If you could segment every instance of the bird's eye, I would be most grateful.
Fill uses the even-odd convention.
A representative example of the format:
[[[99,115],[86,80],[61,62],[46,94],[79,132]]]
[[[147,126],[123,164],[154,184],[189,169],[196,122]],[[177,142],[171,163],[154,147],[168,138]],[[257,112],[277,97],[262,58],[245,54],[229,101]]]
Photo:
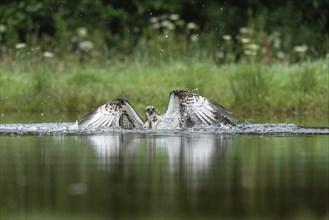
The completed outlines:
[[[146,108],[145,112],[150,113],[154,113],[155,112],[155,108],[151,106],[150,106]]]

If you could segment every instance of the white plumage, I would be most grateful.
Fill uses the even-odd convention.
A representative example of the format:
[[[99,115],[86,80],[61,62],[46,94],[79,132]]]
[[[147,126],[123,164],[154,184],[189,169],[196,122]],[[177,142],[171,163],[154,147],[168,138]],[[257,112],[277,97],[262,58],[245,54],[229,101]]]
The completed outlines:
[[[143,124],[143,120],[141,118],[128,101],[124,99],[116,99],[112,101],[99,107],[82,118],[79,123],[79,126],[84,127],[103,127],[118,128],[131,129],[142,128]]]
[[[190,91],[182,90],[175,90],[170,93],[168,108],[165,114],[161,116],[157,116],[155,113],[155,108],[149,105],[146,109],[146,121],[144,122],[128,101],[124,99],[116,99],[100,107],[83,117],[79,123],[79,126],[84,127],[104,127],[130,129],[144,128],[153,129],[168,129],[187,128],[199,125],[230,124],[235,124],[235,120],[224,107],[213,101]]]

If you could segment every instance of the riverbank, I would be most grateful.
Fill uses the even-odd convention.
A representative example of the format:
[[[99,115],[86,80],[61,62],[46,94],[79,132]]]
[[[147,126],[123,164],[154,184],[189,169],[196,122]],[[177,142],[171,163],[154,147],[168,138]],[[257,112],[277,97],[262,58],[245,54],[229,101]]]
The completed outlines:
[[[22,61],[4,60],[0,61],[1,69],[1,95],[0,99],[1,109],[1,115],[13,112],[67,114],[83,114],[100,105],[118,97],[127,98],[136,109],[142,114],[146,106],[151,104],[158,108],[160,113],[165,112],[167,106],[169,91],[176,89],[188,89],[196,91],[202,95],[218,102],[237,114],[237,118],[241,115],[255,114],[264,115],[272,114],[311,115],[328,115],[329,99],[328,101],[329,87],[328,60],[324,59],[311,62],[306,62],[295,64],[288,64],[280,63],[268,65],[258,63],[254,64],[229,64],[218,66],[209,61],[191,60],[176,60],[156,63],[124,61],[99,64],[87,63],[76,65],[72,64],[68,61],[60,61],[45,58],[41,60],[28,60]]]

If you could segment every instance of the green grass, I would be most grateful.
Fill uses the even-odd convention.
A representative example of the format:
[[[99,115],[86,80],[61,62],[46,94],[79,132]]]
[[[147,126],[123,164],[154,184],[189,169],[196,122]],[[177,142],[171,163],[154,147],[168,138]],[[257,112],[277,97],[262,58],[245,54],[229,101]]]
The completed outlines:
[[[18,62],[12,59],[1,59],[0,64],[0,79],[1,91],[0,102],[1,106],[0,113],[19,112],[40,112],[56,115],[60,114],[67,115],[81,115],[102,104],[119,97],[127,98],[139,112],[143,113],[146,106],[151,104],[158,108],[160,113],[165,112],[167,106],[169,91],[176,89],[187,89],[194,90],[206,97],[216,101],[233,111],[238,116],[252,114],[268,115],[281,113],[288,114],[328,115],[329,103],[328,99],[329,87],[328,59],[291,65],[280,63],[270,65],[262,64],[226,64],[219,67],[210,61],[190,60],[182,59],[151,63],[142,61],[121,61],[101,64],[89,62],[81,65],[75,61],[63,61],[52,59],[42,58],[38,59],[27,59]]]

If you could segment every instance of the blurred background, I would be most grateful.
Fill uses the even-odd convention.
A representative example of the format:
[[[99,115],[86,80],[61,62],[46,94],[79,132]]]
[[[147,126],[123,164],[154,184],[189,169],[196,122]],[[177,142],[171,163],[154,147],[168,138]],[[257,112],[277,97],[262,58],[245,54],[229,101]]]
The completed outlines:
[[[9,0],[2,0],[0,4],[0,39],[1,91],[2,119],[8,121],[4,115],[9,116],[6,112],[36,112],[44,115],[46,111],[56,115],[57,120],[75,119],[83,112],[119,96],[131,99],[139,111],[151,101],[164,112],[170,90],[175,89],[186,89],[199,90],[202,94],[222,103],[233,110],[242,114],[260,113],[270,111],[274,113],[328,115],[328,56],[329,51],[328,18],[328,0],[284,1],[264,1],[250,0],[246,1],[156,0],[134,0],[130,1],[114,0],[79,1],[61,0],[33,0],[29,1]],[[62,112],[67,112],[64,118],[60,118]]]
[[[303,58],[317,59],[326,56],[328,52],[328,1],[324,0],[291,1],[259,1],[255,0],[243,1],[205,1],[197,0],[167,1],[163,0],[149,1],[138,0],[126,1],[117,0],[77,1],[61,0],[57,1],[45,0],[26,1],[12,0],[3,0],[0,6],[0,15],[1,51],[2,55],[17,47],[29,47],[33,53],[43,52],[43,56],[62,56],[68,53],[76,53],[81,59],[87,51],[92,58],[110,59],[114,56],[124,58],[128,56],[149,56],[154,54],[159,55],[162,47],[166,47],[167,52],[162,55],[173,56],[190,56],[190,50],[199,49],[197,55],[203,58],[211,59],[218,64],[228,62],[238,62],[253,56],[255,60],[260,61],[272,62],[278,60],[293,62]]]

